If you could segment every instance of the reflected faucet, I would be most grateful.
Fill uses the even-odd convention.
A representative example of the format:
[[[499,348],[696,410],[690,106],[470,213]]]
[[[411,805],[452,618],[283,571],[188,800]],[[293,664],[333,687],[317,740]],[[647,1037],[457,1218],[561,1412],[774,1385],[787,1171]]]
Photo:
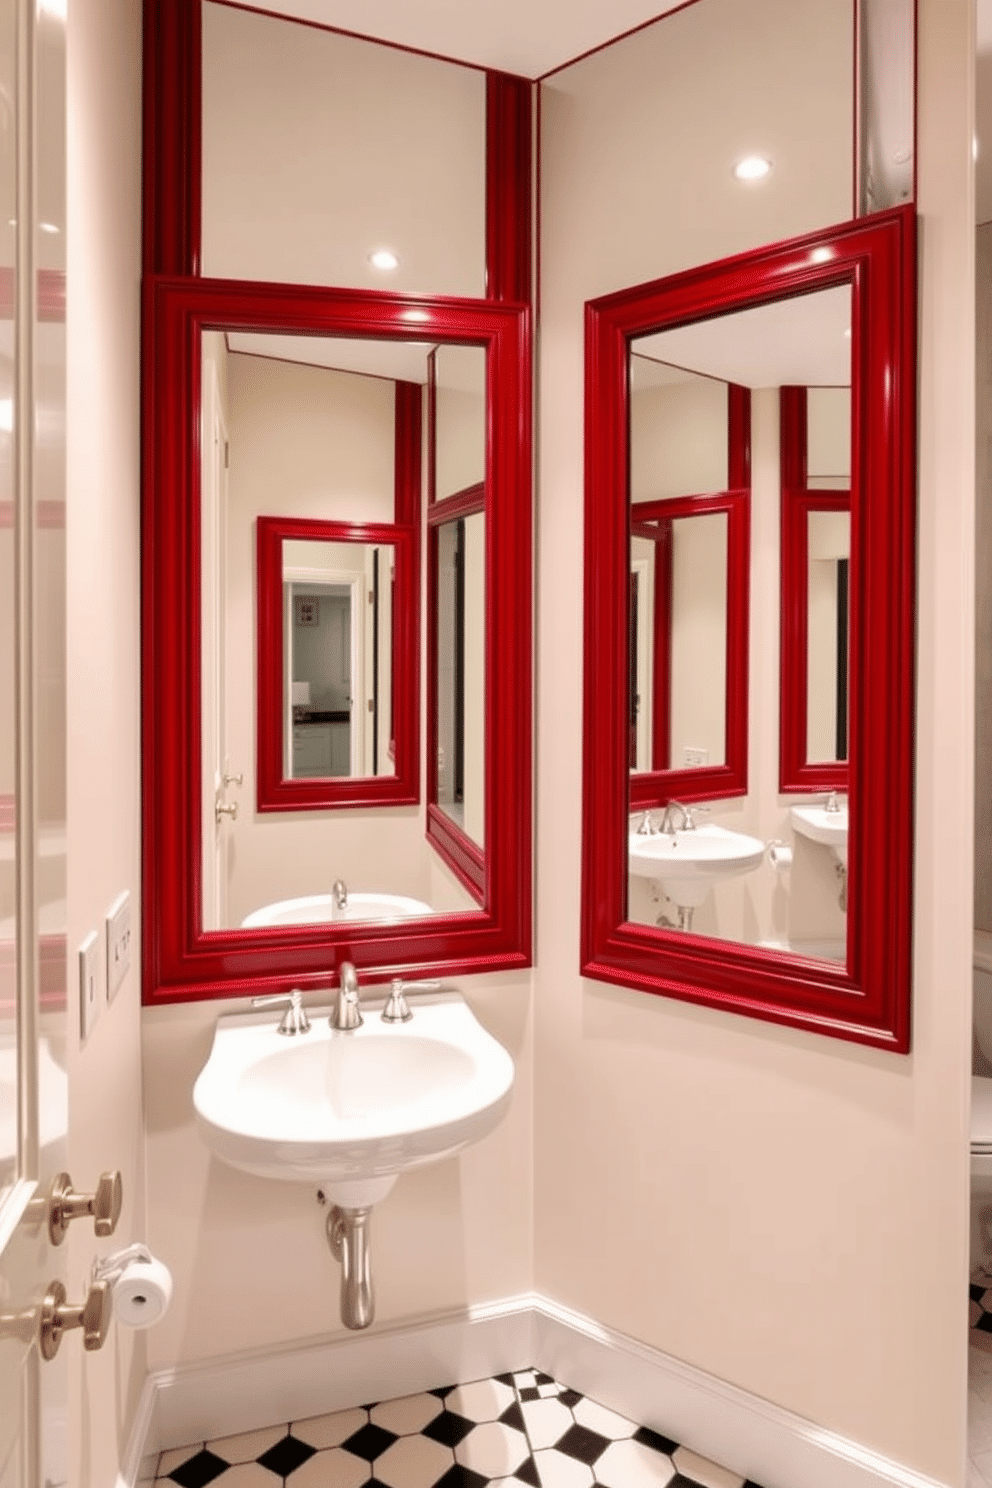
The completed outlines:
[[[339,911],[346,909],[348,900],[348,893],[347,886],[343,879],[339,878],[333,883],[331,892],[334,908]]]
[[[343,1031],[353,1031],[362,1025],[363,1021],[359,1003],[359,990],[356,969],[350,961],[341,962],[339,970],[340,982],[337,998],[328,1022],[332,1028]]]

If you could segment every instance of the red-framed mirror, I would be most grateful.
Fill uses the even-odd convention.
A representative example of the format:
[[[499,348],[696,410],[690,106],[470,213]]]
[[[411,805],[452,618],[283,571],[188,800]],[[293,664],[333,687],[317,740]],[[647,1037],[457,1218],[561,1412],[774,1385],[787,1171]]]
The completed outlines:
[[[912,857],[915,317],[915,216],[905,207],[603,297],[586,306],[586,613],[582,970],[597,979],[900,1051],[909,1048]],[[851,386],[848,717],[849,805],[843,828],[780,795],[777,750],[750,751],[748,793],[737,801],[713,802],[713,822],[696,823],[680,809],[635,834],[630,783],[630,358],[646,336],[665,361],[752,389],[752,528],[763,581],[778,563],[780,495],[778,405],[782,386]],[[749,734],[768,740],[764,711],[780,694],[777,602],[765,630],[755,631],[757,569],[753,558]]]
[[[664,806],[669,800],[704,801],[739,795],[747,790],[748,575],[750,512],[750,390],[711,377],[700,378],[657,358],[650,337],[640,338],[630,361],[630,492],[631,579],[629,632],[631,805],[641,808]],[[701,679],[694,663],[702,624],[716,657]],[[679,462],[666,457],[688,424],[692,431],[688,451]],[[701,585],[709,587],[712,612],[700,623]],[[688,494],[685,485],[701,486],[707,475],[721,489]]]
[[[256,805],[259,812],[416,804],[419,799],[419,487],[411,516],[394,523],[340,522],[259,516],[256,520],[257,602]]]
[[[857,461],[852,446],[850,385],[841,384],[827,387],[783,386],[780,391],[781,502],[781,608],[780,791],[796,793],[842,792],[848,789],[849,584],[851,513],[851,470]]]
[[[442,972],[523,964],[530,948],[529,593],[530,480],[528,439],[517,437],[527,421],[530,354],[529,311],[518,305],[164,277],[146,279],[144,369],[144,560],[143,626],[145,803],[144,846],[147,923],[146,1000],[225,996],[244,989],[326,986],[338,962],[348,959],[374,979],[428,965]],[[202,383],[209,339],[263,335],[355,344],[425,357],[425,344],[481,348],[486,364],[485,541],[485,857],[482,893],[453,911],[386,878],[405,867],[410,853],[396,843],[425,840],[415,804],[374,810],[374,829],[363,811],[306,812],[307,846],[295,849],[284,838],[290,813],[275,810],[252,817],[234,855],[243,878],[275,855],[296,867],[300,855],[313,855],[315,888],[327,895],[349,835],[371,853],[382,882],[365,884],[344,917],[308,909],[306,919],[292,918],[293,898],[262,905],[279,912],[262,918],[249,901],[211,892],[212,824],[223,834],[231,824],[210,787],[206,739],[210,730],[208,532],[204,485],[211,463]],[[231,414],[231,469],[280,468],[263,460],[254,403],[242,400],[251,442],[242,454],[234,447],[236,417]],[[223,648],[229,670],[242,663],[251,688],[251,647],[227,610],[233,632]],[[282,520],[262,529],[262,548],[308,539],[308,530]],[[250,574],[251,515],[242,530],[243,567]],[[369,524],[377,545],[395,534],[395,524]],[[280,563],[269,554],[275,580],[265,592],[285,591]],[[235,576],[237,560],[232,536],[225,571]],[[381,891],[389,901],[385,909],[364,909]],[[410,530],[406,543],[409,568],[417,539]],[[402,568],[403,542],[391,544]]]
[[[345,958],[370,982],[396,974],[450,974],[524,966],[531,960],[531,143],[532,85],[526,80],[391,47],[311,23],[205,0],[144,0],[143,655],[143,996],[147,1003],[326,987]],[[409,545],[414,577],[403,595],[404,540],[384,541],[401,517],[402,462],[413,448],[415,412],[407,406],[407,439],[386,415],[402,383],[426,387],[425,359],[432,351],[473,356],[481,372],[483,502],[483,643],[464,689],[483,698],[473,807],[482,824],[477,858],[463,874],[428,825],[424,760],[427,631],[418,596],[427,544],[424,510]],[[340,696],[313,707],[319,676],[295,678],[283,652],[285,695],[256,739],[256,657],[272,657],[298,617],[301,633],[322,627],[324,601],[339,612],[334,644],[351,649],[366,714],[343,743]],[[284,626],[259,630],[255,546],[258,518],[339,523],[375,532],[374,543],[342,544],[333,560],[289,549],[299,536],[279,538],[291,572],[267,586],[267,603],[280,589]],[[234,478],[252,497],[225,537],[224,490]],[[300,115],[298,77],[309,68],[326,80],[306,113]],[[353,377],[351,392],[332,402],[316,385],[329,371]],[[285,775],[295,723],[306,780]],[[401,677],[396,654],[413,633],[416,663]],[[340,358],[344,340],[365,348],[357,364]],[[405,635],[388,651],[382,637],[401,624]],[[432,179],[432,211],[423,213],[424,180]],[[316,342],[333,342],[334,359],[321,361]],[[350,631],[341,606],[350,585]],[[373,619],[356,615],[363,593]],[[338,671],[321,688],[345,687]],[[268,437],[281,422],[281,447]]]

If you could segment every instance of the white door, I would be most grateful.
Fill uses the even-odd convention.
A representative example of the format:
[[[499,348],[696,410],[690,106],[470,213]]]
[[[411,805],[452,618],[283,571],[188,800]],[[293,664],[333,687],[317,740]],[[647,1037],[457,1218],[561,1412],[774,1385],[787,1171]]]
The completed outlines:
[[[68,1120],[66,1071],[64,604],[64,321],[33,322],[37,273],[63,270],[64,232],[47,235],[40,265],[37,201],[45,200],[45,215],[64,227],[64,19],[32,0],[0,0],[0,220],[11,226],[0,235],[0,274],[13,288],[13,318],[0,319],[0,1488],[30,1488],[67,1482],[67,1370],[71,1338],[51,1362],[43,1362],[39,1342],[40,1305],[51,1282],[63,1281],[65,1250],[49,1243],[46,1196],[54,1173],[64,1170]],[[18,77],[34,80],[35,103],[18,86]],[[32,165],[17,173],[18,155]]]

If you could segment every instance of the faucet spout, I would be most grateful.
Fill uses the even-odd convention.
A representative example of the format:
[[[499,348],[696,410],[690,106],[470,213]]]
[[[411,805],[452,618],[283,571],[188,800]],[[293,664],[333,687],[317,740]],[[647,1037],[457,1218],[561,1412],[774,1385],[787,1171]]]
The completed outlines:
[[[341,963],[339,970],[340,983],[337,998],[329,1020],[331,1028],[345,1031],[353,1031],[363,1023],[359,1000],[359,989],[356,969],[351,962],[346,961]]]

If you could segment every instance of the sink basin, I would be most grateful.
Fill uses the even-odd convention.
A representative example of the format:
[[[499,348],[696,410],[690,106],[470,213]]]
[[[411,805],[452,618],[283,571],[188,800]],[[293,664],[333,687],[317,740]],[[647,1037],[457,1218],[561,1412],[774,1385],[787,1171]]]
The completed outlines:
[[[261,1177],[318,1184],[334,1204],[361,1208],[384,1198],[400,1172],[449,1157],[495,1128],[508,1107],[514,1076],[512,1056],[479,1024],[459,993],[410,998],[414,1016],[408,1023],[386,1024],[380,1017],[382,1003],[363,1003],[363,1025],[351,1032],[330,1029],[326,1011],[311,1014],[310,1033],[288,1037],[279,1034],[274,1013],[224,1016],[218,1020],[211,1053],[192,1091],[196,1118],[205,1143],[223,1162]]]
[[[242,928],[314,924],[329,921],[375,921],[379,923],[393,923],[406,919],[434,915],[434,911],[430,905],[411,897],[387,894],[357,892],[350,893],[344,909],[335,906],[332,894],[315,895],[275,902],[250,913],[242,922]]]
[[[714,881],[747,873],[759,866],[765,854],[765,844],[759,839],[711,824],[707,824],[688,831],[664,832],[649,836],[633,833],[629,835],[629,873],[658,881],[669,898],[681,908],[689,909],[701,906]]]
[[[846,867],[847,861],[848,819],[848,808],[846,802],[832,811],[821,805],[793,805],[790,814],[793,829],[813,841],[832,848],[840,862]]]

